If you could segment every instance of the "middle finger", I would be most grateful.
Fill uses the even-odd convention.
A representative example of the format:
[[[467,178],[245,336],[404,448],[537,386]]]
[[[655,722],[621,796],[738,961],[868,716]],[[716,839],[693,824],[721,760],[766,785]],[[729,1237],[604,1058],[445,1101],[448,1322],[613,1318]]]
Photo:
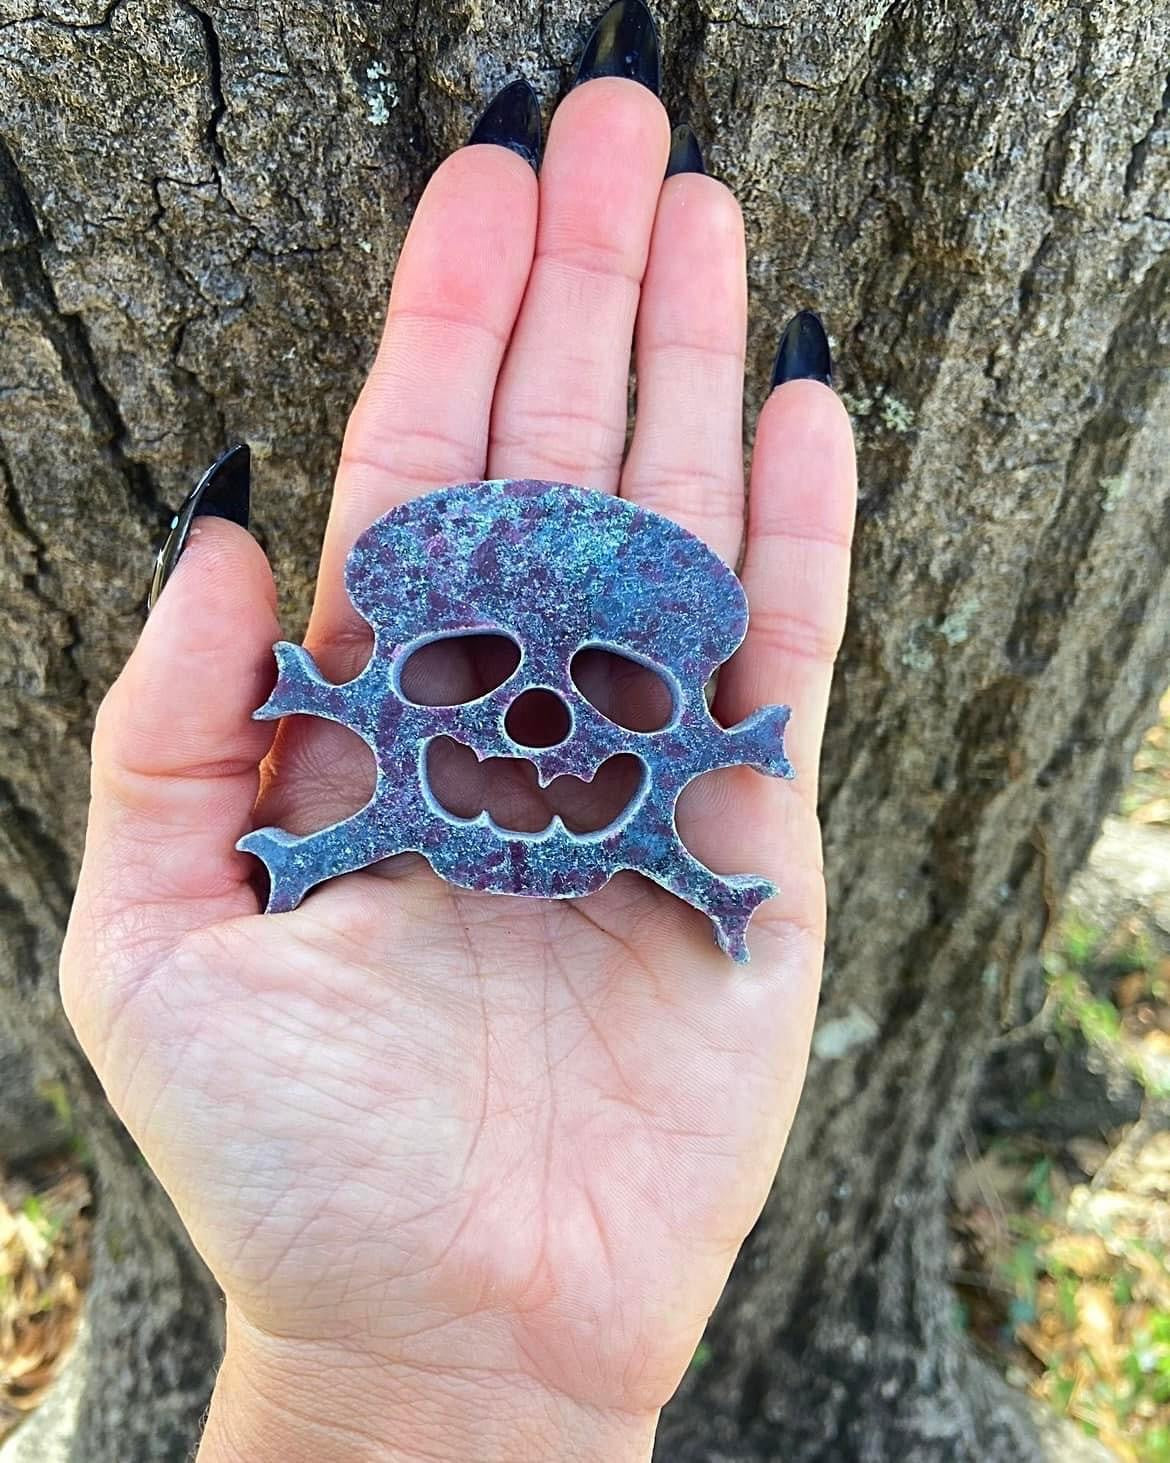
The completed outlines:
[[[613,491],[618,484],[625,441],[631,344],[654,217],[669,147],[669,125],[662,104],[646,87],[622,77],[593,79],[570,94],[554,114],[542,170],[535,260],[494,399],[488,455],[490,477],[524,476],[566,481]]]

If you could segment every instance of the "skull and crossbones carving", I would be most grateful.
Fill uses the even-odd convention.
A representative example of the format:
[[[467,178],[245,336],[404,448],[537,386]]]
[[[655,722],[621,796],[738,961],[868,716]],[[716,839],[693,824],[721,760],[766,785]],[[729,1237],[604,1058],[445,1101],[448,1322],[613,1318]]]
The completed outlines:
[[[237,844],[264,862],[270,877],[269,912],[294,909],[312,886],[401,852],[418,851],[445,880],[472,890],[553,898],[591,894],[619,870],[634,870],[709,915],[719,947],[739,962],[747,959],[746,929],[755,907],[777,891],[763,877],[717,875],[692,855],[678,836],[674,813],[681,789],[702,773],[743,763],[780,778],[793,776],[783,748],[789,708],[769,705],[727,730],[710,715],[704,686],[742,641],[747,627],[747,599],[735,575],[703,542],[666,518],[604,493],[539,480],[473,482],[439,490],[392,510],[363,532],[348,557],[345,579],[350,599],[374,630],[374,648],[366,668],[345,685],[326,682],[305,649],[283,641],[275,646],[279,678],[257,719],[309,714],[338,722],[355,731],[374,752],[378,780],[367,806],[335,825],[300,837],[272,827],[255,830]],[[480,758],[528,758],[542,788],[563,775],[590,781],[611,757],[632,753],[644,770],[638,790],[612,822],[592,833],[571,832],[558,816],[536,834],[499,827],[488,814],[458,818],[437,801],[427,776],[427,748],[441,737],[452,738]],[[418,705],[404,693],[401,671],[415,651],[439,639],[486,632],[507,635],[519,649],[518,664],[504,682],[476,699],[452,706]],[[581,692],[572,675],[573,658],[588,647],[610,651],[654,669],[670,688],[672,707],[665,724],[655,731],[635,731],[610,719]],[[515,741],[505,723],[513,703],[535,688],[559,697],[566,711],[567,733],[556,745],[535,747]]]

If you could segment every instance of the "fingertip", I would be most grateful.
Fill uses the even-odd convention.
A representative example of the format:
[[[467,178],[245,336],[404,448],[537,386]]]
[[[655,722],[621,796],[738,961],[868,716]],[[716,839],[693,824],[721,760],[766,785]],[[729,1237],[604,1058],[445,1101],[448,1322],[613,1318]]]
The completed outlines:
[[[612,166],[613,157],[645,159],[647,167],[659,181],[665,172],[670,146],[670,121],[661,100],[645,86],[631,79],[610,76],[591,79],[573,89],[558,106],[551,121],[545,160],[546,174],[551,159],[558,168],[567,163],[576,170],[585,160],[580,154],[587,150],[595,153],[597,166],[602,172]],[[565,149],[569,137],[583,140],[582,148]]]
[[[269,609],[275,624],[276,590],[265,550],[246,528],[225,518],[204,515],[193,522],[181,556],[146,624],[169,627],[155,632],[161,634],[178,629],[183,638],[195,633],[190,617],[197,616],[199,634],[222,635],[238,612],[254,613],[260,606]]]
[[[852,531],[856,502],[856,460],[851,419],[835,390],[813,379],[795,379],[774,387],[760,413],[753,457],[751,513],[766,531],[781,517],[786,531],[848,541]]]
[[[425,261],[436,255],[440,264],[474,261],[486,251],[506,245],[510,256],[519,244],[532,248],[527,236],[535,231],[539,184],[533,168],[518,153],[503,145],[474,144],[459,148],[439,164],[422,195],[395,276],[396,292],[404,263],[409,274],[416,251]],[[411,292],[419,290],[418,282],[410,278]]]
[[[247,530],[227,520],[209,517],[194,522],[184,552],[148,619],[138,645],[122,676],[130,676],[138,697],[177,695],[183,705],[187,692],[206,685],[230,702],[264,698],[272,669],[271,645],[279,638],[276,591],[271,569],[263,548]]]
[[[432,175],[423,196],[432,193],[446,194],[449,190],[457,193],[470,190],[478,194],[481,190],[496,191],[502,188],[514,192],[522,198],[534,197],[538,186],[537,176],[531,163],[515,150],[502,142],[471,141],[455,150],[441,162]]]
[[[806,434],[845,434],[852,447],[852,426],[850,417],[836,391],[821,381],[809,378],[789,380],[772,387],[761,411],[760,427],[774,421],[778,428]]]
[[[381,355],[385,355],[396,324],[404,318],[429,317],[484,326],[506,337],[530,266],[536,233],[538,185],[533,168],[508,147],[476,144],[460,148],[446,158],[432,176],[420,200],[395,273]]]
[[[677,174],[663,185],[656,212],[644,292],[659,291],[664,297],[661,303],[676,319],[675,323],[698,322],[705,329],[724,312],[732,312],[738,329],[746,328],[747,297],[745,232],[742,211],[733,193],[719,180],[700,174]]]
[[[725,226],[729,233],[743,228],[742,209],[735,194],[722,180],[707,173],[691,172],[679,172],[667,176],[662,185],[660,208],[670,199],[677,208],[683,201],[701,205],[710,211],[712,218]]]
[[[743,213],[737,198],[723,182],[706,174],[675,174],[663,184],[655,220],[651,265],[653,269],[655,252],[660,250],[665,258],[675,257],[676,288],[684,289],[688,281],[681,276],[684,269],[693,282],[715,278],[735,283],[736,293],[744,295],[743,311],[746,315],[746,246]]]

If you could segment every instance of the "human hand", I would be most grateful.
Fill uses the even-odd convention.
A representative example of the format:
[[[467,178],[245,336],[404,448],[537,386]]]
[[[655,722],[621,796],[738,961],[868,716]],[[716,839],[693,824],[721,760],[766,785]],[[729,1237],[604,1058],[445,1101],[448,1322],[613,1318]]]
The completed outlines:
[[[343,729],[293,718],[278,733],[250,718],[272,685],[273,581],[259,546],[236,524],[203,517],[98,720],[87,852],[61,966],[65,1007],[114,1104],[159,1176],[227,1297],[228,1348],[201,1453],[202,1459],[641,1459],[771,1183],[800,1089],[817,996],[825,919],[815,792],[820,736],[844,607],[855,482],[850,429],[839,400],[819,381],[795,380],[772,392],[757,427],[743,574],[753,616],[747,641],[720,676],[714,712],[728,725],[769,701],[790,703],[791,784],[740,767],[704,777],[684,793],[678,823],[688,847],[717,871],[765,874],[781,887],[752,920],[752,964],[737,968],[715,947],[707,918],[630,873],[583,900],[555,901],[476,895],[441,882],[413,855],[328,883],[290,914],[258,914],[254,861],[233,848],[247,828],[271,822],[303,833],[353,811],[370,792],[369,754]],[[670,141],[666,113],[648,86],[611,76],[577,87],[557,109],[540,178],[506,146],[470,145],[445,161],[428,185],[402,253],[378,357],[346,432],[307,643],[322,670],[342,681],[365,663],[370,635],[343,593],[341,567],[357,533],[388,508],[440,484],[509,475],[569,481],[622,495],[676,519],[734,563],[744,534],[741,423],[746,308],[742,218],[726,187],[693,171],[662,181]],[[623,461],[634,318],[639,411]],[[519,817],[540,819],[527,783],[502,794]],[[627,0],[617,19],[635,25],[640,7]],[[452,660],[440,676],[476,670]]]

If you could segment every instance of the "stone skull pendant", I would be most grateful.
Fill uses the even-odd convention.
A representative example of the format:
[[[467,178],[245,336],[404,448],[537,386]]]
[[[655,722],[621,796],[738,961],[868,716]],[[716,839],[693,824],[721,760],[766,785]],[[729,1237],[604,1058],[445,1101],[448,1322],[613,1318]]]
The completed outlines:
[[[747,961],[746,929],[754,909],[777,890],[763,877],[717,875],[692,855],[678,836],[674,814],[682,788],[704,772],[741,763],[781,778],[794,775],[783,750],[788,707],[766,706],[728,730],[713,720],[704,694],[708,679],[742,642],[748,621],[746,595],[732,571],[701,540],[660,515],[605,493],[541,481],[505,479],[445,487],[384,514],[362,534],[346,560],[348,596],[374,632],[374,649],[365,668],[345,685],[326,681],[305,649],[282,641],[275,646],[279,679],[256,718],[310,715],[337,721],[364,739],[376,758],[376,789],[364,809],[331,826],[301,837],[273,827],[255,830],[237,844],[264,862],[270,878],[269,913],[294,909],[314,885],[401,852],[418,851],[441,877],[460,887],[492,893],[563,899],[596,891],[620,870],[636,871],[708,915],[719,946],[736,961]],[[594,832],[573,832],[558,815],[536,833],[500,827],[486,811],[469,818],[455,816],[436,798],[428,776],[428,748],[438,738],[452,739],[480,759],[528,759],[542,789],[561,776],[591,782],[610,758],[632,754],[642,769],[637,790],[614,819]],[[497,687],[454,705],[419,704],[404,688],[403,670],[415,653],[441,639],[488,634],[507,637],[518,651],[514,670]],[[590,650],[608,652],[655,671],[669,689],[671,706],[662,726],[645,732],[617,723],[582,692],[573,672],[578,656]],[[565,732],[554,745],[531,746],[515,739],[508,727],[509,710],[533,690],[560,700]]]

